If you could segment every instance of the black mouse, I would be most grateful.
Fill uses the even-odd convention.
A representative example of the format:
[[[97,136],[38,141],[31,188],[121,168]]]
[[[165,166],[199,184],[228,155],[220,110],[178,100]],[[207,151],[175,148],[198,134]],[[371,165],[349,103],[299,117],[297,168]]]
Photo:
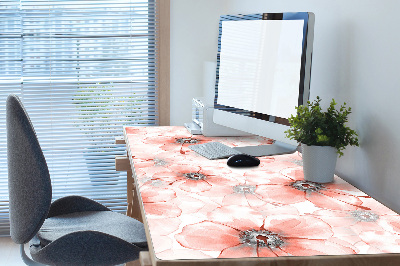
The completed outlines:
[[[239,154],[235,155],[232,155],[232,156],[228,158],[227,163],[228,166],[237,167],[242,167],[257,166],[260,164],[260,160],[257,158],[250,155],[244,154]]]

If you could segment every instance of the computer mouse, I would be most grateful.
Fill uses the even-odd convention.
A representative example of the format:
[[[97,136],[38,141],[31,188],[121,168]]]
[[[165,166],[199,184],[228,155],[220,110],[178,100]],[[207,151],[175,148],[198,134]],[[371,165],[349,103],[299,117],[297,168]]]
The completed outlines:
[[[239,154],[235,155],[232,155],[232,156],[228,158],[227,163],[228,166],[237,167],[244,167],[257,166],[260,164],[260,160],[257,158],[250,155],[244,154]]]

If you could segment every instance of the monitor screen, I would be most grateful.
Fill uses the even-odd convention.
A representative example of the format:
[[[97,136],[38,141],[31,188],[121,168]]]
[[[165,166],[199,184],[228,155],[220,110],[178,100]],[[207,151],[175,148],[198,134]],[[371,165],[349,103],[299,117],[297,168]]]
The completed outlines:
[[[222,16],[220,22],[219,49],[217,59],[217,74],[214,107],[214,122],[219,124],[270,138],[293,145],[297,144],[286,138],[284,132],[288,126],[287,118],[296,112],[295,107],[307,102],[309,96],[314,17],[312,13],[304,12],[296,13],[269,13],[248,15]]]
[[[223,105],[275,116],[288,118],[294,111],[298,103],[303,33],[303,20],[250,20],[248,21],[222,21],[223,32],[221,40],[220,71],[217,103]]]

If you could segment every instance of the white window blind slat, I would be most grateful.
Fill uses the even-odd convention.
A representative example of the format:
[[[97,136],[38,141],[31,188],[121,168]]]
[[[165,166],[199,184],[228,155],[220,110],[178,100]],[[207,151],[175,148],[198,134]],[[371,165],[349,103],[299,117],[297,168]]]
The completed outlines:
[[[126,207],[126,174],[115,171],[114,161],[115,155],[122,155],[126,153],[124,145],[115,145],[114,138],[122,134],[122,125],[158,125],[157,94],[157,35],[158,26],[155,1],[113,0],[82,1],[77,0],[7,0],[0,3],[0,235],[9,235],[5,116],[5,101],[8,94],[13,93],[21,97],[33,123],[49,167],[53,188],[53,199],[73,194],[89,197],[117,211],[124,211]]]

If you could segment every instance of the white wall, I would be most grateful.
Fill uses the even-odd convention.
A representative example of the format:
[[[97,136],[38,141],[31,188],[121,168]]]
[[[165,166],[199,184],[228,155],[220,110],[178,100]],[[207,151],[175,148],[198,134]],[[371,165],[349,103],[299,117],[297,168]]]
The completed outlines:
[[[191,101],[193,97],[198,97],[203,96],[203,77],[204,63],[208,61],[216,61],[218,40],[218,32],[219,16],[224,14],[224,8],[225,0],[171,0],[171,67],[171,79],[170,83],[171,103],[171,125],[183,125],[183,122],[191,122]]]
[[[318,95],[325,100],[326,106],[332,97],[340,103],[346,101],[354,110],[350,117],[350,126],[356,129],[359,134],[361,142],[361,148],[347,148],[343,157],[338,160],[337,172],[342,177],[396,211],[400,213],[400,118],[396,117],[400,112],[400,65],[400,29],[400,17],[397,12],[400,8],[400,1],[392,0],[340,0],[332,1],[310,0],[283,0],[279,1],[267,0],[171,0],[171,118],[172,124],[181,125],[190,119],[190,98],[203,94],[203,76],[202,71],[204,61],[215,60],[217,48],[218,18],[219,14],[255,13],[293,11],[310,11],[315,13],[316,20],[311,88],[311,99]]]

